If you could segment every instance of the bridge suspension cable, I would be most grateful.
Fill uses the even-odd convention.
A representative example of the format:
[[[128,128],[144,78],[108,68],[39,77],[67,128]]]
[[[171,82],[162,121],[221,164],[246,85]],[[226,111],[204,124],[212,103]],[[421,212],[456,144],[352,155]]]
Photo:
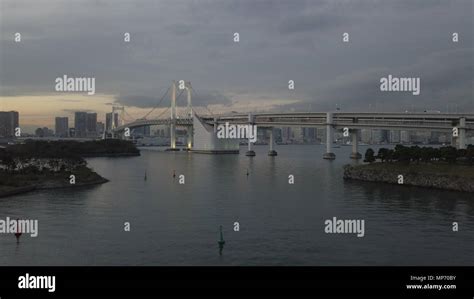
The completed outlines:
[[[151,110],[141,119],[145,119],[160,105],[168,93],[170,89],[170,87],[168,87],[168,88],[161,98],[156,106],[151,109],[153,110]]]
[[[170,107],[167,107],[166,109],[157,116],[157,120],[158,119],[163,115],[169,111]]]
[[[203,107],[206,109],[213,117],[214,115],[210,109],[206,106]],[[194,96],[198,97],[198,96],[194,88],[192,86],[191,89],[194,94]],[[194,107],[192,107],[193,112],[194,111]]]
[[[129,117],[130,117],[130,118],[132,122],[135,118],[132,116],[124,109],[124,113]]]

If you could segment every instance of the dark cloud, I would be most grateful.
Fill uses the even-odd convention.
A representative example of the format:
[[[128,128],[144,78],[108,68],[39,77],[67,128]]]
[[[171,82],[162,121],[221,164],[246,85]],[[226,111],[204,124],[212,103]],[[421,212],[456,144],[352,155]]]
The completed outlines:
[[[227,0],[173,1],[84,1],[41,2],[30,0],[4,0],[0,14],[0,96],[47,94],[53,91],[55,78],[63,75],[96,77],[96,93],[115,95],[117,103],[144,108],[153,107],[172,80],[190,80],[197,92],[193,99],[194,106],[217,104],[232,106],[231,95],[257,93],[256,104],[266,93],[281,99],[304,99],[298,106],[302,109],[331,109],[337,104],[348,110],[366,109],[377,106],[379,110],[401,110],[407,107],[445,107],[446,101],[466,111],[474,111],[472,83],[473,47],[473,0],[433,1],[420,0],[408,1]],[[422,81],[422,95],[413,97],[398,93],[380,93],[377,81],[386,74],[419,75]],[[24,38],[21,43],[12,43],[12,35],[19,30]],[[291,79],[296,81],[296,93],[288,93],[287,82]],[[460,43],[451,43],[451,32],[460,32]],[[342,32],[350,32],[350,43],[342,43]],[[132,33],[130,44],[123,42],[123,32]],[[241,41],[237,44],[232,41],[234,31],[240,33]]]
[[[465,112],[474,112],[473,96],[474,76],[474,64],[467,63],[474,55],[474,49],[460,49],[432,54],[419,60],[416,64],[394,68],[382,68],[369,70],[341,76],[331,82],[327,82],[312,90],[310,97],[300,103],[283,106],[288,109],[306,110],[310,107],[319,110],[333,110],[337,108],[347,111],[415,111],[434,110],[447,111],[449,107],[456,105]],[[390,75],[398,77],[420,77],[421,93],[416,96],[406,92],[380,92],[380,78]]]
[[[228,106],[231,104],[231,100],[229,98],[217,91],[203,91],[198,94],[194,92],[192,94],[192,105],[196,107],[199,106],[205,106],[217,104]],[[157,106],[160,102],[160,98],[152,96],[140,95],[121,95],[116,98],[116,103],[127,106],[142,108],[152,108]],[[177,106],[187,106],[186,92],[182,92],[178,91],[177,96]],[[161,101],[160,107],[170,107],[170,93],[168,93],[166,97]]]

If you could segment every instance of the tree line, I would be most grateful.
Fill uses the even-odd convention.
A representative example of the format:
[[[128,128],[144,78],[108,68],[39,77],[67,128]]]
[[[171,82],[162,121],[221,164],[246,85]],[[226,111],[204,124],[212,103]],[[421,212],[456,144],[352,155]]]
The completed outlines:
[[[380,148],[376,155],[372,147],[366,150],[364,162],[372,163],[378,160],[383,163],[386,162],[402,162],[406,163],[431,162],[462,163],[466,163],[472,165],[474,164],[474,145],[470,145],[465,149],[457,149],[451,146],[442,147],[438,148],[428,147],[410,146],[396,145],[394,149]]]

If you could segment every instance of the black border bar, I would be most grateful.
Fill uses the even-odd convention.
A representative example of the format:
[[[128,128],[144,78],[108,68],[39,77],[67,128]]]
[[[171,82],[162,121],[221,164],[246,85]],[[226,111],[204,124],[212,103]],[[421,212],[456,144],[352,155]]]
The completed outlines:
[[[253,297],[266,298],[422,298],[474,298],[474,267],[95,267],[0,267],[0,298],[113,298],[204,298],[249,298]],[[18,289],[19,276],[27,274],[38,276],[56,276],[56,292],[50,293],[45,289]],[[441,290],[430,289],[414,290],[407,290],[407,284],[423,284],[455,285],[457,289]],[[456,276],[455,280],[414,281],[411,276],[426,277]]]

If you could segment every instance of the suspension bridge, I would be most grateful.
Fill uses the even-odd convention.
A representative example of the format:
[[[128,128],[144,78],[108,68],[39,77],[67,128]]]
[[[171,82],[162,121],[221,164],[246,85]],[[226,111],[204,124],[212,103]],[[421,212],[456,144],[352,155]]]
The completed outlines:
[[[197,113],[192,106],[192,94],[195,93],[190,82],[179,81],[180,93],[177,97],[177,84],[175,80],[155,106],[142,118],[134,119],[127,113],[124,107],[113,107],[112,127],[109,133],[115,138],[126,138],[124,132],[137,128],[148,126],[163,125],[170,127],[170,151],[179,150],[176,145],[176,128],[181,127],[187,130],[187,149],[200,153],[222,154],[227,153],[239,153],[239,140],[223,139],[218,139],[216,135],[216,127],[223,124],[256,125],[259,130],[269,130],[269,155],[273,156],[277,155],[275,148],[274,128],[285,127],[326,128],[326,152],[322,158],[329,159],[335,159],[335,155],[332,151],[334,132],[345,132],[350,136],[352,147],[351,158],[356,159],[362,158],[358,148],[359,133],[363,129],[371,129],[448,132],[452,137],[452,145],[461,149],[466,147],[466,131],[474,131],[474,113],[405,113],[333,112],[299,112],[277,113],[244,113],[214,114],[208,109],[203,113]],[[150,118],[151,113],[158,108],[171,89],[171,106],[167,108],[156,117]],[[177,100],[185,91],[187,96],[187,105],[178,111]],[[247,156],[254,156],[256,152],[252,151],[252,143],[248,142]],[[127,122],[126,115],[130,118]],[[119,113],[119,117],[114,116]]]

